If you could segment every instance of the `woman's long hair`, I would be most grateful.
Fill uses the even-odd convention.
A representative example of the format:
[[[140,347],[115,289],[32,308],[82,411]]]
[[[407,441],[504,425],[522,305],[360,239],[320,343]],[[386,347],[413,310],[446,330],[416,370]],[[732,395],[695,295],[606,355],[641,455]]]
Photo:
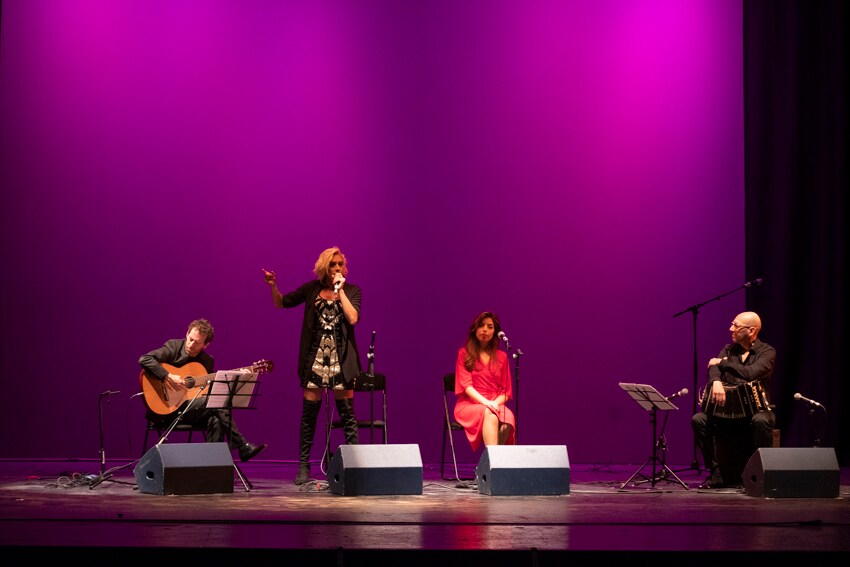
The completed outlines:
[[[493,312],[485,311],[474,318],[469,328],[465,348],[464,367],[471,372],[482,351],[488,353],[490,357],[490,364],[495,366],[498,370],[498,360],[496,353],[499,339],[498,334],[502,330],[498,315]],[[480,348],[476,335],[476,331],[486,318],[492,318],[494,326],[494,333],[486,347]]]

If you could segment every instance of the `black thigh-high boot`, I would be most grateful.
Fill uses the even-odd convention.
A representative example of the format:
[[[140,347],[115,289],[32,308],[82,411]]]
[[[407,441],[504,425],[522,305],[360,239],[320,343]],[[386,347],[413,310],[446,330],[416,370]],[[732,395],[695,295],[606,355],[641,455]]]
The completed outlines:
[[[339,413],[345,436],[346,444],[351,445],[358,444],[358,428],[356,419],[353,408],[353,399],[349,398],[335,399],[337,409]]]
[[[313,401],[304,399],[302,405],[302,414],[300,432],[300,443],[299,466],[295,484],[304,484],[309,479],[310,471],[310,455],[316,429],[317,418],[321,405],[321,401]]]

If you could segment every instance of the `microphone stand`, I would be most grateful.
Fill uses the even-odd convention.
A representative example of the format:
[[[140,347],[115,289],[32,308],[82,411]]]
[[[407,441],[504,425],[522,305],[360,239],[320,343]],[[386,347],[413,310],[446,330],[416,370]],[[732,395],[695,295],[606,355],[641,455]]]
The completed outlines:
[[[100,473],[96,478],[92,475],[86,476],[89,481],[89,488],[92,490],[105,481],[109,480],[112,483],[132,484],[112,479],[114,471],[122,470],[136,463],[135,461],[106,470],[106,461],[104,445],[104,437],[102,413],[102,402],[105,397],[122,393],[119,391],[105,391],[99,395],[98,405],[99,409],[100,456],[101,465],[100,468]]]
[[[693,402],[692,415],[697,413],[698,374],[699,374],[697,339],[697,320],[700,308],[707,304],[720,299],[745,288],[750,288],[754,285],[762,285],[762,278],[757,278],[722,294],[697,304],[691,306],[673,315],[674,319],[688,312],[692,312],[693,330],[693,389],[694,395]],[[698,450],[695,437],[693,443],[693,460],[690,468],[694,470],[700,470],[698,458]]]
[[[371,342],[367,356],[368,360],[367,375],[369,379],[370,387],[370,423],[374,425],[374,399],[375,379],[374,362],[375,356],[374,352],[376,331],[372,330],[372,335]],[[384,425],[383,435],[385,442],[388,437],[385,420]],[[383,415],[386,416],[386,398],[384,395],[383,400]],[[370,427],[370,442],[373,437],[374,427]]]
[[[816,411],[817,406],[822,409],[824,418],[822,428],[818,432],[818,436],[814,438],[813,445],[815,447],[821,447],[822,439],[825,433],[828,416],[826,408],[823,405],[818,403],[809,409],[809,415],[814,418]]]
[[[516,385],[514,398],[515,400],[515,421],[516,425],[515,432],[515,443],[519,445],[519,438],[518,433],[519,427],[519,392],[520,358],[524,354],[521,349],[516,349],[513,355],[515,363],[515,381]],[[510,350],[510,344],[507,342],[507,349]]]
[[[326,411],[326,443],[322,458],[320,465],[322,472],[326,472],[326,465],[329,470],[331,457],[330,452],[330,446],[333,417],[332,419],[330,388],[324,388]],[[368,382],[370,389],[374,390],[374,346],[376,331],[373,330],[371,342],[367,356],[369,361],[366,374],[369,379]],[[370,422],[374,422],[373,397],[370,395]],[[370,429],[370,442],[372,439],[372,429]],[[384,405],[384,415],[386,415],[386,405]]]
[[[111,478],[112,474],[106,472],[106,463],[104,435],[103,420],[103,400],[109,396],[120,393],[120,391],[112,391],[108,390],[101,393],[98,398],[99,430],[100,452],[100,474],[92,482],[90,486],[92,488]]]
[[[368,363],[367,373],[369,377],[374,377],[374,359],[375,357],[374,352],[376,331],[373,330],[371,342],[367,356],[369,362]]]
[[[323,474],[328,473],[332,456],[330,453],[331,435],[333,427],[333,419],[332,402],[335,398],[331,394],[332,388],[328,385],[323,384],[322,387],[324,398],[326,419],[325,432],[326,441],[322,456],[320,463],[320,469]]]
[[[209,381],[199,389],[183,410],[179,412],[169,427],[156,444],[158,446],[164,443],[177,425],[181,421],[184,414],[192,408],[193,404],[200,396],[210,385]]]
[[[103,476],[106,471],[106,463],[104,435],[103,420],[103,412],[102,408],[104,399],[111,395],[120,393],[120,391],[105,391],[100,394],[98,399],[99,417],[99,429],[100,451],[100,475]]]

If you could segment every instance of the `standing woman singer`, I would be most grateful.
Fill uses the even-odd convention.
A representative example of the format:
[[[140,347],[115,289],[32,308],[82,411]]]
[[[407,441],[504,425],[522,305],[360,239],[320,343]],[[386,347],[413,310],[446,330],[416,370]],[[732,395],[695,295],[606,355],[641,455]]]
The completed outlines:
[[[343,426],[346,444],[358,444],[357,422],[353,410],[353,390],[355,379],[361,372],[360,360],[355,338],[354,328],[360,317],[361,290],[358,286],[346,282],[348,267],[345,256],[337,246],[322,251],[314,265],[315,279],[307,282],[291,292],[282,295],[276,284],[276,273],[262,268],[265,281],[270,287],[274,306],[280,308],[290,308],[304,304],[304,313],[299,345],[298,370],[303,396],[300,434],[299,467],[295,482],[299,485],[307,482],[310,474],[310,456],[323,389],[333,389],[336,406]]]

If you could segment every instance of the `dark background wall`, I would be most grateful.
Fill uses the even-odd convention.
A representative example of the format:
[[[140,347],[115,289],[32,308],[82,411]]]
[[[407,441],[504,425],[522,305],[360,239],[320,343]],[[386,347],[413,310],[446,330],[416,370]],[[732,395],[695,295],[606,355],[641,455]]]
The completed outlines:
[[[847,403],[849,393],[843,363],[847,341],[846,269],[847,177],[847,82],[846,39],[847,1],[784,2],[752,1],[744,2],[747,271],[763,274],[772,284],[752,298],[754,308],[764,313],[769,320],[782,322],[782,332],[771,337],[779,352],[777,380],[772,393],[780,408],[777,419],[789,444],[801,445],[819,444],[836,447],[841,462],[850,463]],[[795,392],[823,403],[824,411],[792,399]]]
[[[753,256],[748,241],[756,224],[750,193],[749,57],[745,57],[744,11],[740,1],[338,2],[140,2],[3,0],[0,34],[0,155],[2,262],[0,377],[6,391],[0,411],[8,436],[0,457],[96,457],[98,453],[98,395],[105,390],[121,390],[104,407],[105,445],[110,458],[133,457],[141,450],[142,406],[138,397],[138,355],[184,333],[189,320],[206,316],[217,328],[211,351],[222,370],[269,358],[276,366],[263,380],[256,410],[237,417],[249,439],[271,443],[265,458],[296,459],[300,395],[294,368],[301,311],[274,311],[259,268],[275,269],[284,292],[309,279],[318,251],[339,244],[348,256],[352,281],[364,289],[359,336],[364,356],[374,330],[376,370],[389,376],[390,442],[419,444],[425,461],[438,460],[441,440],[441,376],[451,369],[471,318],[483,309],[497,310],[513,346],[522,350],[519,383],[520,437],[524,444],[566,444],[573,462],[642,462],[651,450],[649,418],[618,386],[619,382],[650,383],[665,393],[690,388],[666,423],[671,462],[691,463],[693,449],[689,423],[693,403],[694,326],[700,386],[704,364],[727,341],[730,318],[748,306],[764,311],[764,339],[782,348],[775,392],[784,410],[789,393],[836,394],[837,367],[814,378],[791,371],[799,312],[785,313],[787,272],[774,266],[783,254]],[[807,414],[785,424],[788,442],[811,445],[813,427]],[[826,444],[836,444],[841,406],[831,403]],[[726,292],[731,293],[693,313],[675,314]],[[812,302],[839,289],[813,286]],[[761,222],[774,223],[773,204],[761,208]],[[741,284],[761,275],[765,285],[745,291]],[[827,320],[806,330],[828,335]]]

